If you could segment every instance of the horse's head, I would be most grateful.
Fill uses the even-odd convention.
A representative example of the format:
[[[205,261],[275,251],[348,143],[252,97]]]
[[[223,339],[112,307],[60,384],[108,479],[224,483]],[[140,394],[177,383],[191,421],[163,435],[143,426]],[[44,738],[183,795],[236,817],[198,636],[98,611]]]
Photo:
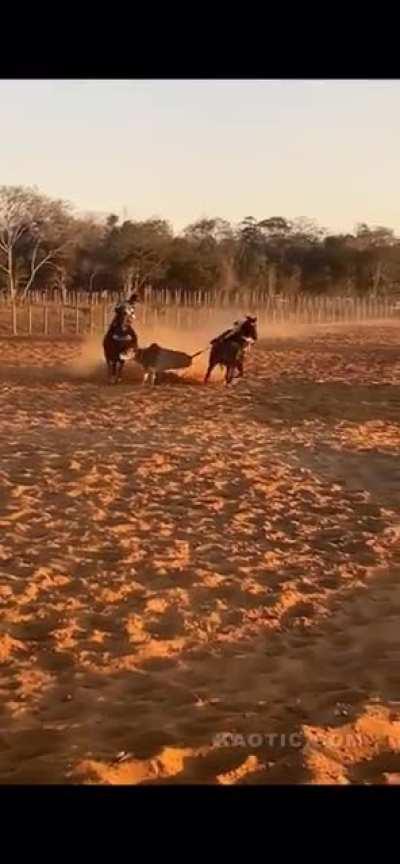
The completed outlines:
[[[253,317],[248,315],[244,321],[240,329],[240,335],[247,340],[255,342],[258,338],[257,325],[257,317]]]
[[[114,322],[123,328],[127,326],[135,316],[133,311],[128,305],[124,303],[120,303],[116,305],[114,312],[115,312]]]

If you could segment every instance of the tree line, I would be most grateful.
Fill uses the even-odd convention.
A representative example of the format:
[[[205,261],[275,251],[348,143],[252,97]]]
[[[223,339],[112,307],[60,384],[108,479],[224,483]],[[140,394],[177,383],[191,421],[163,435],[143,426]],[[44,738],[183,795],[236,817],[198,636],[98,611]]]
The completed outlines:
[[[197,292],[211,289],[232,290],[239,288],[259,289],[271,295],[300,293],[380,294],[395,293],[400,290],[400,241],[391,228],[358,224],[351,234],[330,234],[311,220],[271,217],[260,220],[247,216],[236,226],[221,218],[197,220],[177,235],[166,219],[122,220],[113,213],[103,220],[76,214],[68,202],[49,198],[34,187],[0,186],[0,292],[7,292],[11,299],[27,298],[31,290],[57,289],[62,293],[72,290],[95,292],[119,291],[128,294],[148,286]]]

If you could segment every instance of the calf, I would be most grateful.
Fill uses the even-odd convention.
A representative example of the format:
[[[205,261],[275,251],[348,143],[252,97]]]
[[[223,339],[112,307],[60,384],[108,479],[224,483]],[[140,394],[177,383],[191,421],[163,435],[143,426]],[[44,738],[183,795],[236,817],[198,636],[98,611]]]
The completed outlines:
[[[136,348],[132,353],[133,358],[144,370],[145,375],[144,380],[152,384],[156,382],[159,373],[178,369],[188,368],[191,365],[193,358],[201,352],[191,355],[179,351],[175,351],[163,348],[156,343],[152,343],[149,347],[142,349]]]

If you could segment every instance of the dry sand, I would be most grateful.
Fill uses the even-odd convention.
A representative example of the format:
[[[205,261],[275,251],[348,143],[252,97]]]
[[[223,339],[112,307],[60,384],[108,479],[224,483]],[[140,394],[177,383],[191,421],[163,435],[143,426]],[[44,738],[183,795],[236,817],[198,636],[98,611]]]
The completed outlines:
[[[99,342],[0,340],[0,783],[392,783],[400,780],[400,346],[400,328],[383,326],[274,332],[250,356],[246,380],[227,391],[217,378],[207,389],[199,385],[205,358],[180,379],[172,375],[152,391],[138,384],[133,364],[127,370],[124,386],[106,387]],[[196,351],[206,343],[215,326],[184,338],[166,331],[143,334],[145,344],[154,337],[167,347]],[[233,746],[215,746],[215,736],[227,733]]]

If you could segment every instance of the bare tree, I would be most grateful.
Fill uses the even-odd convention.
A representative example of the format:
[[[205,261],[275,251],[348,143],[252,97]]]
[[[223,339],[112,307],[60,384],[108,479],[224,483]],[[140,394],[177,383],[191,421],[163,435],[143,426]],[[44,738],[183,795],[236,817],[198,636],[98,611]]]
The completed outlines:
[[[26,187],[0,186],[0,269],[6,274],[10,296],[13,301],[19,293],[23,298],[27,295],[41,269],[48,264],[55,262],[59,253],[66,245],[70,238],[71,217],[65,204],[61,201],[54,201],[40,194],[35,188]]]
[[[0,268],[7,276],[9,292],[12,300],[15,299],[17,286],[16,279],[16,259],[18,244],[29,229],[32,221],[29,212],[32,192],[21,187],[3,186],[0,189],[0,251],[1,255]]]

